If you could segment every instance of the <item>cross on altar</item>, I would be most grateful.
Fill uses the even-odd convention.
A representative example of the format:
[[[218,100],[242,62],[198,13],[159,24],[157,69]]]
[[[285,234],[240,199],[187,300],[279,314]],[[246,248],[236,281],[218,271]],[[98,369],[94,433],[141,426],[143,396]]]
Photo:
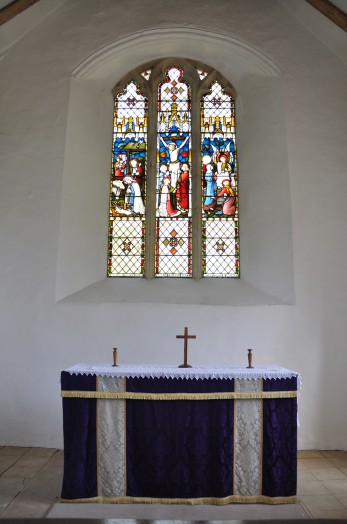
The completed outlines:
[[[196,336],[194,335],[188,335],[188,329],[186,326],[184,329],[184,335],[176,335],[176,338],[183,339],[184,339],[184,364],[183,364],[178,367],[183,368],[188,368],[192,367],[187,362],[188,341],[188,339],[196,339]]]

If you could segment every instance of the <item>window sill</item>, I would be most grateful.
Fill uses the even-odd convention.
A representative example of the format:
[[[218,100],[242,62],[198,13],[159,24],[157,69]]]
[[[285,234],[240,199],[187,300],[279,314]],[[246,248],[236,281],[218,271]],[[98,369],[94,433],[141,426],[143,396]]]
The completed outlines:
[[[292,300],[287,301],[270,295],[243,280],[232,278],[207,278],[199,280],[174,278],[167,279],[161,278],[149,280],[142,278],[106,278],[59,300],[60,303],[150,303],[200,305],[233,306],[287,305],[294,304]]]

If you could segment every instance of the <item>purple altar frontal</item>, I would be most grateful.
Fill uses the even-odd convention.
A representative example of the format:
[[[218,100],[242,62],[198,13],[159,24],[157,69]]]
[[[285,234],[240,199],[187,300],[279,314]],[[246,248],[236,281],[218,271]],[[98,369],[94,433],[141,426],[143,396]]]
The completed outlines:
[[[287,504],[296,502],[297,468],[297,398],[300,379],[299,373],[278,367],[240,368],[177,368],[169,366],[113,366],[80,364],[61,372],[61,394],[63,398],[64,472],[62,491],[62,502],[211,504],[250,503]]]

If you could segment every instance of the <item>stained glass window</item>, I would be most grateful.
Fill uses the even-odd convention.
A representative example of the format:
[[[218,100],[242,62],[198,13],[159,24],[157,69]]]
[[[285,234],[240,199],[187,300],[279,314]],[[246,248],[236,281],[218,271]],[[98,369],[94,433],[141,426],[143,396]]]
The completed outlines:
[[[115,91],[109,231],[108,277],[183,277],[187,278],[216,277],[239,277],[238,196],[238,179],[235,126],[235,113],[233,89],[220,75],[207,66],[198,65],[186,60],[153,62],[128,76],[116,86]]]
[[[156,222],[156,251],[155,272],[157,276],[191,276],[191,234],[192,230],[191,219],[191,191],[190,178],[191,142],[190,89],[189,85],[181,81],[183,71],[176,67],[170,67],[167,72],[167,79],[159,85],[158,96],[157,150],[157,199]]]
[[[223,87],[216,80],[211,87],[210,92],[201,98],[201,133],[203,197],[202,206],[203,254],[203,275],[216,277],[237,276],[239,271],[238,224],[238,206],[235,140],[235,125],[234,104],[232,96],[224,91]]]
[[[140,276],[144,274],[145,252],[145,206],[146,184],[146,154],[147,132],[147,100],[141,93],[138,85],[134,82],[130,82],[125,88],[123,92],[116,96],[114,112],[112,172],[111,183],[108,271],[109,276]]]

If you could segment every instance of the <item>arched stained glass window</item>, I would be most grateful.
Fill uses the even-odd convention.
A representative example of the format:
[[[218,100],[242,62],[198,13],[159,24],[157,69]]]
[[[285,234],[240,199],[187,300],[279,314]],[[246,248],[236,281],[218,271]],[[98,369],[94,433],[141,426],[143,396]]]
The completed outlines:
[[[113,277],[235,277],[239,276],[238,203],[238,179],[236,145],[234,95],[233,88],[219,74],[208,67],[178,59],[148,64],[130,74],[115,86],[113,139],[108,256],[108,276]]]
[[[157,171],[156,247],[155,272],[156,276],[189,276],[193,273],[191,263],[192,257],[191,188],[190,177],[191,151],[191,105],[190,88],[188,84],[181,81],[183,73],[182,69],[175,67],[170,67],[167,71],[167,79],[159,85],[158,94],[158,103],[157,150],[158,154]]]
[[[234,103],[231,94],[226,93],[220,83],[216,81],[212,85],[209,92],[201,98],[201,121],[203,192],[202,215],[203,245],[203,271],[205,276],[223,277],[229,275],[238,274],[239,266],[237,192],[237,180],[235,138],[235,126]]]
[[[109,247],[108,270],[109,276],[140,276],[144,274],[145,256],[145,230],[146,171],[147,117],[147,100],[141,93],[138,86],[135,82],[129,82],[125,87],[124,91],[115,97],[114,116],[112,173],[109,236],[110,240]]]

